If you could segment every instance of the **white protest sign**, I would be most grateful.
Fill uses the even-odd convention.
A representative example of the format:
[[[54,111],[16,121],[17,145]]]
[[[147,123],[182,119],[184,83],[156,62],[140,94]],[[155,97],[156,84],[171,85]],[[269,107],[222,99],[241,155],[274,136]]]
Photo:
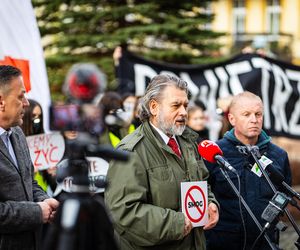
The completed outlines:
[[[107,172],[108,171],[109,163],[103,159],[98,157],[85,157],[87,158],[85,159],[89,161],[88,171],[89,183],[89,188],[90,192],[95,193],[103,193],[105,189],[104,187],[97,187],[96,184],[97,182],[103,184],[101,183],[105,184]],[[63,191],[71,193],[72,191],[73,181],[73,177],[71,176],[67,176],[63,181],[62,183],[59,183],[59,193],[62,189]],[[60,164],[57,166],[60,167]]]
[[[31,159],[33,163],[36,170],[44,170],[56,166],[58,162],[62,159],[65,151],[65,144],[63,136],[59,133],[52,133],[48,134],[40,134],[26,137],[27,143],[29,148]]]
[[[89,175],[90,185],[89,187],[91,192],[97,193],[101,193],[104,192],[104,188],[99,188],[95,186],[95,182],[98,181],[100,181],[105,182],[108,169],[109,165],[109,163],[103,159],[98,157],[86,157],[86,159],[90,162],[89,169]]]
[[[193,227],[197,227],[205,225],[208,221],[208,213],[207,206],[208,208],[207,181],[199,181],[195,182],[181,182],[181,197],[182,211],[188,218],[192,223]]]

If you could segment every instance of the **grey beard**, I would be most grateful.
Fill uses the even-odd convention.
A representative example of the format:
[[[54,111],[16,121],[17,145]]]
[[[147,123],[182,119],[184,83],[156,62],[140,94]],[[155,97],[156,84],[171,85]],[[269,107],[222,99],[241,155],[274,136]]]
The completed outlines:
[[[175,135],[178,136],[182,135],[183,131],[184,131],[186,126],[184,125],[177,126],[174,124],[171,125],[173,126],[169,126],[162,121],[160,119],[158,122],[160,128],[165,134],[173,136],[171,135]]]

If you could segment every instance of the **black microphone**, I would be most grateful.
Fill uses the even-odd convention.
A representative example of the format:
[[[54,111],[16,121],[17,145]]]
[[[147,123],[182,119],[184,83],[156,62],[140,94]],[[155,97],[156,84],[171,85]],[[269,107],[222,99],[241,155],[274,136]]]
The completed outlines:
[[[235,169],[227,162],[223,156],[223,153],[219,146],[215,143],[211,141],[207,140],[203,140],[198,146],[198,151],[201,156],[202,157],[209,162],[214,163],[218,162],[217,163],[222,166],[226,169],[235,173],[237,173]]]
[[[271,164],[267,166],[266,167],[265,169],[269,177],[272,182],[273,183],[282,189],[284,189],[289,194],[295,197],[300,200],[300,194],[293,190],[291,186],[287,184],[284,180],[284,176],[274,167]],[[246,155],[250,156],[249,155],[251,151],[255,153],[259,158],[261,158],[260,151],[259,153],[259,148],[256,146],[252,146],[246,145],[248,146],[237,146],[238,151],[242,154]]]
[[[123,150],[118,149],[114,149],[111,145],[97,145],[91,144],[86,147],[86,156],[98,156],[100,157],[112,159],[120,161],[128,161],[130,157],[130,152]]]
[[[273,183],[280,187],[282,187],[291,195],[295,197],[300,200],[300,194],[296,192],[296,191],[292,189],[292,187],[285,182],[284,179],[283,175],[275,168],[271,165],[268,165],[266,168],[267,173],[268,173],[270,178]]]

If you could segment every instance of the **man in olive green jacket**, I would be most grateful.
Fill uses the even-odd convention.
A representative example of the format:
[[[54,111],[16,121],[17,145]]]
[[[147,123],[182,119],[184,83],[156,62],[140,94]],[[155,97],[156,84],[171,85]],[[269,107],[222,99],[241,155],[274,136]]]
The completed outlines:
[[[143,123],[139,128],[120,142],[118,148],[132,153],[130,160],[125,163],[114,161],[110,164],[107,177],[109,184],[105,194],[106,203],[112,214],[115,224],[115,228],[118,235],[121,249],[173,249],[191,250],[205,249],[205,240],[202,226],[194,229],[188,218],[181,212],[180,195],[180,183],[188,181],[200,181],[208,179],[208,172],[197,151],[196,139],[197,135],[185,126],[187,115],[186,109],[188,104],[187,93],[187,83],[178,78],[167,75],[158,75],[152,79],[142,100],[140,111],[140,117]],[[208,205],[209,221],[203,229],[209,229],[216,225],[219,217],[217,202],[209,187],[208,192]],[[170,138],[174,139],[179,148],[172,149],[167,145]]]

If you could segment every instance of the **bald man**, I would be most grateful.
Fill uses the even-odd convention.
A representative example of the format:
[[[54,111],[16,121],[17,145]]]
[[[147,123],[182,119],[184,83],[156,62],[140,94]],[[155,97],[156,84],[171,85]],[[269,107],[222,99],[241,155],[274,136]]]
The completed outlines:
[[[230,131],[226,132],[223,138],[217,142],[229,163],[236,169],[241,181],[241,194],[262,226],[266,223],[261,218],[263,211],[274,194],[263,176],[259,177],[251,171],[254,161],[253,157],[245,155],[239,152],[237,146],[243,146],[247,145],[258,146],[260,154],[272,161],[272,167],[276,168],[285,178],[286,183],[291,183],[291,174],[288,156],[285,151],[272,143],[270,137],[262,130],[263,120],[263,103],[259,96],[249,92],[243,92],[233,97],[232,101],[229,107],[228,119],[233,127]],[[216,249],[220,250],[225,249],[235,250],[246,249],[250,249],[260,232],[255,224],[244,208],[241,215],[238,199],[228,183],[220,171],[219,167],[205,162],[210,174],[209,182],[212,190],[220,204],[220,220],[216,227],[206,233],[207,241],[207,250]],[[256,244],[254,249],[270,249],[269,245],[263,237]],[[277,244],[279,239],[277,231],[272,227],[268,232],[272,241]],[[229,173],[231,179],[238,189],[238,180],[236,175]],[[244,221],[245,229],[243,225],[242,218]]]

